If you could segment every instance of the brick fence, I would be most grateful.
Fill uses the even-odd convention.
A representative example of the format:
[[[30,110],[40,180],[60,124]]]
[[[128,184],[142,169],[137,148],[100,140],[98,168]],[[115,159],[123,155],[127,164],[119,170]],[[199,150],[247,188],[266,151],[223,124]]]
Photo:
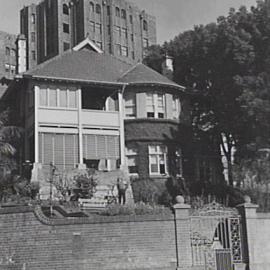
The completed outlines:
[[[157,270],[187,269],[190,264],[190,255],[187,247],[190,240],[188,232],[188,206],[183,204],[175,207],[175,214],[136,216],[109,217],[50,219],[44,216],[40,208],[24,207],[0,208],[0,269],[51,270],[70,269],[83,270],[114,269],[129,270],[133,269],[140,270],[150,269]]]

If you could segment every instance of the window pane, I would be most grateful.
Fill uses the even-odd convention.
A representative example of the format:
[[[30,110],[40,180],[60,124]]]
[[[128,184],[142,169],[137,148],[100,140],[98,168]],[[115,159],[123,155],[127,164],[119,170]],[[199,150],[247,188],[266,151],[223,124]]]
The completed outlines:
[[[158,151],[156,150],[158,150],[157,146],[149,146],[149,153],[157,153]]]
[[[67,90],[63,89],[61,89],[60,92],[60,107],[67,107]]]
[[[47,103],[47,89],[40,89],[39,94],[39,105],[41,106],[45,106],[49,105]]]
[[[54,107],[58,106],[57,105],[57,90],[55,89],[50,89],[49,92],[49,97],[50,101],[49,106]]]
[[[69,107],[74,108],[78,107],[77,106],[76,91],[74,90],[70,90],[69,93]]]

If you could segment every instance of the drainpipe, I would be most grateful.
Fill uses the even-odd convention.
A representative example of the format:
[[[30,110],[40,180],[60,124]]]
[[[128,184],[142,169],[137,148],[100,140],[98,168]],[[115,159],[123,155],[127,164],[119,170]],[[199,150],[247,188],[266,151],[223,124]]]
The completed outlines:
[[[118,91],[119,112],[119,118],[120,136],[120,160],[121,164],[119,168],[124,169],[126,164],[125,159],[125,141],[124,122],[124,115],[123,100],[123,96],[125,89],[127,85],[125,83],[122,87],[122,89]]]

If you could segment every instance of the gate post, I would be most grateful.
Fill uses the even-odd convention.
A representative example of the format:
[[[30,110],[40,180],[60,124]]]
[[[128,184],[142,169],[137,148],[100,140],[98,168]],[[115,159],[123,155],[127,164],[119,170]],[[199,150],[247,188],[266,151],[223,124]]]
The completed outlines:
[[[175,233],[176,246],[177,268],[176,270],[187,270],[191,268],[192,264],[191,244],[190,233],[190,216],[189,212],[191,207],[187,204],[185,204],[184,199],[181,195],[176,197],[176,202],[177,202],[174,206]]]
[[[253,237],[252,232],[251,234],[253,227],[252,220],[256,218],[256,211],[258,207],[258,205],[254,204],[251,203],[251,200],[249,196],[245,196],[245,203],[240,205],[236,206],[242,219],[242,234],[243,238],[242,242],[243,256],[244,264],[245,262],[248,266],[247,270],[248,269],[250,269],[250,264],[252,264],[252,254],[250,253],[250,249],[252,249],[252,245]]]

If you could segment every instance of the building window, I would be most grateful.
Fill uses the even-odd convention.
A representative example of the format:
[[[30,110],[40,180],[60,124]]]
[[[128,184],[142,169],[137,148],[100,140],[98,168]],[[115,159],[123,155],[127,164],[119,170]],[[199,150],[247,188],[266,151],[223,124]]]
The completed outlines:
[[[68,15],[69,15],[69,9],[67,4],[63,4],[63,14]]]
[[[5,64],[5,72],[9,72],[10,70],[10,65],[9,64]]]
[[[16,68],[16,66],[14,65],[10,65],[10,70],[12,74],[15,74]]]
[[[146,20],[143,20],[143,31],[148,31],[148,24]]]
[[[96,23],[95,25],[95,29],[97,33],[101,35],[102,33],[102,25],[100,23]]]
[[[63,23],[63,32],[65,33],[69,33],[69,24]]]
[[[97,14],[101,14],[101,7],[98,3],[96,6],[96,12]]]
[[[126,38],[126,40],[128,35],[127,32],[127,28],[123,28],[121,29],[122,33],[122,36]]]
[[[128,57],[128,47],[124,46],[122,46],[121,49],[121,55],[125,57]]]
[[[107,33],[110,37],[111,33],[111,30],[110,25],[107,25]]]
[[[143,41],[143,48],[148,48],[149,47],[149,43],[148,39],[144,38]]]
[[[121,17],[122,19],[126,19],[126,12],[123,8],[121,11]]]
[[[94,33],[95,31],[95,22],[94,21],[90,21],[90,31]]]
[[[111,15],[111,11],[110,6],[107,6],[107,16],[110,16]]]
[[[39,94],[39,105],[42,106],[48,106],[48,93],[47,89],[40,89]]]
[[[33,49],[33,51],[31,51],[32,56],[32,60],[36,60],[36,53]]]
[[[59,98],[59,106],[62,107],[68,107],[68,91],[65,89],[60,89]]]
[[[136,116],[136,94],[133,92],[127,92],[125,95],[125,116],[128,118],[135,118]]]
[[[134,42],[134,34],[131,34],[130,37],[131,41]]]
[[[115,9],[115,13],[116,17],[120,17],[120,10],[117,6]]]
[[[173,96],[173,105],[172,103],[173,107],[172,105],[173,115],[173,119],[179,119],[180,114],[181,110],[180,105],[180,101],[178,96]]]
[[[147,107],[146,109],[147,111],[147,117],[150,118],[161,118],[161,119],[165,117],[165,96],[164,94],[156,93],[147,93],[146,103]]]
[[[183,174],[182,157],[182,151],[179,147],[175,152],[175,158],[176,170],[177,176],[182,176]]]
[[[136,52],[132,51],[132,59],[135,59],[135,53]]]
[[[133,24],[133,16],[131,15],[129,15],[130,24]]]
[[[11,52],[11,57],[16,57],[16,50],[15,49],[11,49],[10,54]]]
[[[98,41],[95,42],[97,46],[101,49],[102,49],[102,42]]]
[[[121,55],[121,45],[120,44],[116,44],[116,50],[118,55]]]
[[[90,2],[90,12],[93,13],[95,9],[94,4],[93,2]]]
[[[119,26],[115,26],[116,38],[119,39],[120,39],[121,35],[121,28]]]
[[[66,42],[64,42],[63,45],[63,50],[66,51],[70,49],[70,44]]]
[[[167,164],[166,166],[167,160],[167,149],[165,146],[157,145],[151,145],[148,147],[149,155],[149,169],[150,175],[163,175],[167,174]]]
[[[137,174],[138,172],[137,158],[138,156],[138,150],[134,148],[128,148],[127,146],[126,150],[126,154],[128,169],[130,174]]]
[[[11,48],[7,47],[5,49],[5,53],[8,57],[10,54],[10,49]]]
[[[35,14],[31,14],[31,23],[34,24],[35,24],[35,20],[36,20]]]
[[[77,103],[76,90],[69,90],[69,103],[68,107],[73,108],[77,108]]]
[[[35,32],[31,32],[31,42],[35,42]]]

